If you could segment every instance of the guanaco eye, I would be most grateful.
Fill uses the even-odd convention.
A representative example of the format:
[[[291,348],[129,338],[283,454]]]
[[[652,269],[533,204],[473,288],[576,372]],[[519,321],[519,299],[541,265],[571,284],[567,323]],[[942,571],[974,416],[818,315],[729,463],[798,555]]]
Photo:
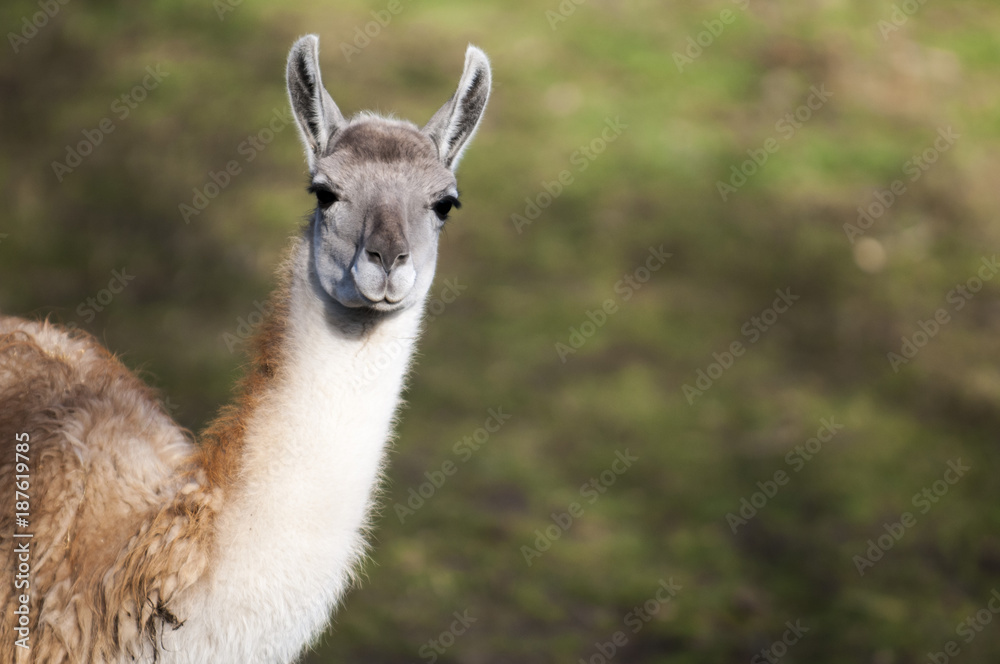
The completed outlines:
[[[313,185],[307,190],[316,196],[319,207],[326,210],[328,208],[339,200],[339,196],[331,190],[325,187],[318,185]]]
[[[461,206],[457,198],[450,196],[446,196],[432,205],[432,209],[438,218],[442,221],[446,220],[450,211],[454,208],[460,208]]]

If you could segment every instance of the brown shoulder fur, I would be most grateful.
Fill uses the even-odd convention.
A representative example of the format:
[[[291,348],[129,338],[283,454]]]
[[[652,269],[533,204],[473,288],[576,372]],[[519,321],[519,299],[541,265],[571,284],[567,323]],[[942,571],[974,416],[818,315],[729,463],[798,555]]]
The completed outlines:
[[[266,384],[278,370],[288,308],[289,258],[281,270],[282,284],[271,298],[271,309],[254,340],[252,359],[233,404],[224,408],[203,434],[200,448],[163,410],[155,393],[89,335],[50,324],[0,316],[0,495],[14,496],[16,475],[15,447],[19,433],[29,435],[29,527],[16,529],[14,510],[0,509],[0,562],[6,579],[13,579],[20,563],[17,548],[27,543],[30,587],[16,590],[12,583],[0,583],[0,615],[15,616],[21,593],[27,596],[31,650],[15,648],[16,662],[95,662],[155,659],[159,633],[184,623],[176,608],[182,597],[210,574],[215,518],[226,492],[237,479],[246,426]],[[18,637],[13,620],[0,621],[0,644],[13,644]],[[29,532],[32,538],[12,539],[8,533]]]
[[[21,563],[30,569],[27,588],[16,589],[11,581],[0,584],[0,641],[17,662],[116,661],[122,653],[140,657],[154,653],[157,631],[178,623],[170,608],[172,599],[196,582],[206,570],[215,495],[203,489],[192,441],[163,411],[154,393],[87,334],[70,335],[54,325],[0,317],[0,495],[15,496],[15,475],[28,475],[27,527],[16,527],[13,504],[0,511],[0,553],[5,579],[14,580]],[[13,618],[23,596],[27,599],[30,650],[12,646],[19,637]],[[15,446],[17,434],[28,434],[27,473],[17,473]],[[14,533],[30,533],[32,538],[11,538]]]

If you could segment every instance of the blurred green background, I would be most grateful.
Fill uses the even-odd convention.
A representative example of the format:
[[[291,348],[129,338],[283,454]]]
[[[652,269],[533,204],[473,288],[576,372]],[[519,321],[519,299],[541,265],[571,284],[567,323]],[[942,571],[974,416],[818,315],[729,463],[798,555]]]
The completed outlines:
[[[1000,241],[1000,5],[984,1],[671,3],[611,0],[453,3],[414,0],[335,3],[250,0],[55,1],[37,31],[24,27],[46,4],[17,0],[0,5],[7,43],[0,61],[0,310],[74,324],[92,332],[161,391],[179,422],[198,431],[225,400],[243,359],[243,343],[288,238],[310,210],[303,156],[293,128],[285,123],[284,58],[294,38],[309,31],[321,35],[324,81],[345,114],[372,108],[424,123],[454,90],[468,41],[482,46],[493,60],[495,85],[486,119],[458,172],[464,205],[446,228],[428,323],[391,464],[367,574],[306,662],[445,662],[997,662],[1000,654],[994,589],[1000,589],[1000,494],[997,435],[1000,430],[1000,285],[990,264]],[[231,160],[240,169],[201,212],[185,221],[181,212]],[[778,289],[797,299],[785,312],[770,311]],[[511,417],[486,437],[491,408]],[[809,442],[831,420],[836,435]]]

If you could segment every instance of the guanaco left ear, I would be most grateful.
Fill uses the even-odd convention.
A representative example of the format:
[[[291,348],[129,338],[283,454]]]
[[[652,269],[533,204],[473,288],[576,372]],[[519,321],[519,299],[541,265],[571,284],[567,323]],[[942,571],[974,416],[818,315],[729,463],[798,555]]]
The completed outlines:
[[[488,100],[491,88],[491,70],[489,61],[485,53],[475,46],[469,45],[466,54],[464,71],[455,94],[434,115],[423,130],[436,144],[441,162],[450,169],[455,170],[462,154],[479,125]]]
[[[345,122],[341,113],[322,83],[318,57],[319,39],[316,35],[306,35],[298,40],[293,46],[289,55],[286,75],[288,92],[292,110],[295,115],[300,136],[303,142],[310,171],[314,170],[315,161],[322,153],[330,139]]]

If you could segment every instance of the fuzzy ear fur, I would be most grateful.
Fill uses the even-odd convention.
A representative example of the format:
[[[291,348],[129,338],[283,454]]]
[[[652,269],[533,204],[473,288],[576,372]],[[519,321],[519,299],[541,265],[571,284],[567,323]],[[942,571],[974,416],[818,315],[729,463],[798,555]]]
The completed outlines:
[[[325,149],[330,139],[345,123],[343,116],[322,83],[318,56],[319,46],[319,38],[315,35],[306,35],[298,40],[293,46],[290,52],[287,65],[287,87],[291,106],[296,118],[300,136],[303,142],[310,171],[314,170],[315,161]]]
[[[436,145],[440,159],[450,169],[455,170],[464,150],[478,127],[489,97],[491,86],[491,70],[489,61],[485,53],[475,46],[469,45],[466,54],[465,67],[456,92],[435,114],[423,129]]]

